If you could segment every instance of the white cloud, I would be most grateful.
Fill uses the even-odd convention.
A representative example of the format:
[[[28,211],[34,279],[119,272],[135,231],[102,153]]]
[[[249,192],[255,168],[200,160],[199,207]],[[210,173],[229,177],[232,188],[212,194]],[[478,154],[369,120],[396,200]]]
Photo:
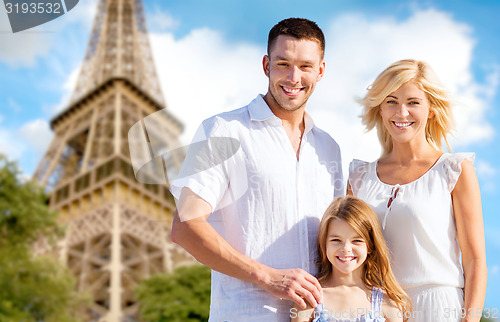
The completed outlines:
[[[478,178],[480,182],[481,190],[483,194],[487,193],[493,195],[496,191],[496,174],[498,173],[498,169],[497,169],[488,162],[486,161],[477,159],[475,162],[475,167]]]
[[[23,144],[19,144],[19,142],[15,136],[11,131],[0,129],[0,153],[8,156],[12,160],[18,160],[21,156],[25,150],[25,146]]]
[[[459,104],[454,111],[457,121],[457,134],[451,145],[462,146],[490,139],[495,131],[485,117],[488,101],[495,95],[499,76],[498,68],[491,72],[488,83],[480,84],[474,80],[471,64],[475,41],[471,36],[471,29],[467,25],[454,21],[450,15],[434,10],[417,11],[405,21],[399,21],[390,16],[373,19],[360,14],[349,14],[341,15],[325,28],[327,46],[326,51],[326,75],[319,84],[308,105],[318,125],[328,131],[340,144],[343,152],[344,166],[353,158],[372,160],[379,156],[380,150],[375,131],[365,134],[359,118],[362,109],[355,99],[363,96],[366,88],[382,70],[397,60],[411,58],[428,61]],[[241,43],[228,43],[218,32],[208,29],[196,29],[182,39],[176,39],[171,33],[153,34],[151,38],[153,52],[168,108],[186,124],[184,142],[189,141],[201,120],[213,114],[245,105],[259,92],[264,93],[267,88],[267,79],[263,74],[261,66],[262,56],[265,52],[265,43],[260,46]]]
[[[235,44],[227,42],[220,34],[207,28],[194,30],[183,39],[175,39],[171,33],[151,34],[151,45],[163,91],[166,99],[167,108],[177,116],[186,125],[185,132],[182,138],[183,143],[188,143],[202,120],[214,114],[246,105],[252,99],[260,92],[264,93],[267,87],[267,79],[263,72],[261,63],[265,48],[243,43]]]
[[[48,147],[53,137],[53,134],[50,128],[49,123],[45,120],[37,119],[26,123],[17,131],[19,135],[23,140],[29,147],[32,152],[37,155],[39,160]]]
[[[160,8],[157,8],[148,14],[147,20],[148,30],[150,32],[160,32],[164,31],[175,30],[179,26],[180,22],[176,19],[168,12],[164,11]]]
[[[70,102],[71,96],[76,85],[78,78],[80,70],[81,65],[79,65],[70,72],[69,76],[66,80],[62,86],[63,92],[60,100],[57,104],[43,107],[44,112],[52,117],[56,115],[66,108],[67,108]]]
[[[497,173],[497,169],[496,169],[489,163],[485,161],[479,160],[477,160],[475,166],[478,176],[489,177],[493,176]]]
[[[23,124],[20,128],[14,129],[0,129],[0,153],[7,155],[12,160],[18,160],[21,168],[27,176],[30,176],[39,161],[47,149],[53,137],[53,133],[50,129],[47,120],[36,119]]]

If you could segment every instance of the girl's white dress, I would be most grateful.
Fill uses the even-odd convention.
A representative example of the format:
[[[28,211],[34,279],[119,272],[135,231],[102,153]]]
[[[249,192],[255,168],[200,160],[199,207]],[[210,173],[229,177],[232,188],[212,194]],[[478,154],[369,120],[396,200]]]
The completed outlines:
[[[444,153],[426,173],[416,180],[404,185],[389,185],[380,181],[376,172],[377,162],[366,162],[354,159],[349,166],[349,181],[354,195],[368,203],[377,215],[382,227],[383,234],[391,254],[391,263],[395,276],[412,300],[413,309],[409,321],[459,321],[462,315],[464,278],[461,263],[459,246],[451,195],[461,173],[461,164],[465,159],[474,160],[474,153],[458,153],[454,154]]]

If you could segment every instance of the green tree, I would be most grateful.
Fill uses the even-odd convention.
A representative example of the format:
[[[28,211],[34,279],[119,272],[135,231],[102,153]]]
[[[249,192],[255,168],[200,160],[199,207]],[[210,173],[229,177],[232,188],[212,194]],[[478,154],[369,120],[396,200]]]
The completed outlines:
[[[0,154],[0,321],[74,321],[86,299],[75,291],[75,281],[70,272],[54,258],[41,256],[34,257],[31,252],[32,245],[42,237],[52,243],[63,231],[57,224],[57,214],[50,211],[47,206],[47,198],[42,188],[33,182],[23,179],[16,163],[10,161],[4,156]]]
[[[137,287],[136,292],[139,303],[139,310],[141,318],[145,321],[170,321],[174,322],[201,321],[208,321],[209,314],[210,292],[210,269],[204,266],[198,265],[187,267],[180,267],[170,274],[162,274],[153,276],[141,282]]]

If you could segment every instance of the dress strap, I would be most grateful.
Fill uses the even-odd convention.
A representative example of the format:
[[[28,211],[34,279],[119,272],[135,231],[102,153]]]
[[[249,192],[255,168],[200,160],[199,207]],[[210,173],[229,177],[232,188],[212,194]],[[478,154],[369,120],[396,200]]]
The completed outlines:
[[[372,313],[376,316],[381,316],[381,310],[383,299],[383,297],[384,291],[376,287],[372,287],[372,291],[371,308]]]
[[[329,322],[329,320],[328,311],[324,309],[324,307],[323,303],[319,303],[314,310],[314,320],[313,318],[312,322]]]

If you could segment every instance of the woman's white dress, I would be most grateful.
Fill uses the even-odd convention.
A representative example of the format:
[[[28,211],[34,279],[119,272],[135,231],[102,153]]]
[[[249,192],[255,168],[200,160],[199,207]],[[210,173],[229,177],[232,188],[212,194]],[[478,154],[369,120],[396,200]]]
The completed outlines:
[[[400,185],[389,185],[379,180],[376,169],[377,162],[352,161],[349,168],[349,182],[354,195],[368,203],[377,215],[382,227],[383,234],[391,254],[391,263],[395,276],[412,300],[413,310],[409,321],[459,321],[462,313],[464,278],[461,263],[461,259],[451,195],[461,173],[461,164],[465,159],[474,160],[474,153],[458,153],[454,154],[444,153],[428,171],[419,178],[409,183]]]

